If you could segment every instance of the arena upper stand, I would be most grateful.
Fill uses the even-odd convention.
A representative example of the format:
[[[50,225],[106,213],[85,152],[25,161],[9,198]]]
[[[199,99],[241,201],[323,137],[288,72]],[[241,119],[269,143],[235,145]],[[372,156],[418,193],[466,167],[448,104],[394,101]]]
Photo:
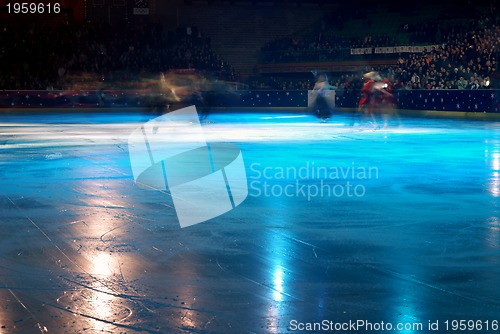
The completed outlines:
[[[96,21],[77,24],[67,22],[62,25],[43,25],[38,22],[31,23],[27,26],[10,22],[0,23],[0,38],[2,42],[2,51],[0,55],[0,89],[11,90],[48,90],[69,89],[79,84],[88,88],[110,88],[118,86],[123,82],[140,80],[170,69],[182,69],[191,68],[206,72],[218,78],[226,80],[235,80],[234,69],[221,57],[211,49],[210,40],[194,27],[180,28],[175,31],[164,31],[161,25],[152,23],[111,25]]]
[[[308,35],[285,36],[271,41],[261,50],[261,73],[268,74],[262,78],[254,78],[252,85],[256,87],[265,86],[277,89],[281,87],[303,87],[298,78],[302,71],[302,82],[309,82],[308,86],[312,87],[312,76],[308,73],[311,68],[322,68],[329,72],[331,80],[338,85],[345,85],[351,82],[352,75],[359,77],[361,73],[373,70],[380,71],[397,83],[397,88],[412,89],[474,89],[498,87],[498,65],[499,15],[493,3],[489,3],[460,6],[444,3],[423,3],[409,7],[402,11],[396,3],[377,6],[369,11],[355,12],[351,20],[344,19],[339,22],[340,16],[333,10],[320,20],[315,30]],[[283,76],[282,72],[296,72],[292,77],[289,73]],[[416,45],[422,46],[418,51],[412,50]],[[389,48],[391,52],[383,52]],[[345,77],[350,79],[344,82]]]
[[[349,87],[366,71],[376,70],[393,80],[399,89],[489,89],[498,87],[498,63],[499,17],[495,2],[489,1],[470,2],[462,7],[450,2],[438,3],[427,1],[404,3],[393,1],[360,5],[356,2],[332,5],[325,1],[310,1],[306,3],[294,1],[186,1],[178,10],[178,21],[174,29],[168,29],[160,21],[124,22],[113,25],[101,21],[63,22],[57,25],[46,25],[36,22],[0,21],[0,38],[2,42],[0,57],[0,90],[58,90],[78,87],[88,89],[109,89],[172,69],[195,69],[217,79],[242,82],[255,89],[299,90],[312,88],[313,80],[310,70],[316,68],[329,72],[332,84],[339,87]],[[377,48],[413,47],[417,45],[429,46],[421,51],[377,52]],[[282,34],[294,29],[295,33]],[[371,51],[361,53],[355,50]]]

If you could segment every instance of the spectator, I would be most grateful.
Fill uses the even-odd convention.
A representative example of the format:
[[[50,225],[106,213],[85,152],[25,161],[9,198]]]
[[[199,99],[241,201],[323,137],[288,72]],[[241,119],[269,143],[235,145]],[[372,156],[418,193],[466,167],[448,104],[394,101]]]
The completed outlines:
[[[456,85],[458,89],[467,89],[467,88],[469,84],[467,80],[462,76],[461,76],[457,82]]]

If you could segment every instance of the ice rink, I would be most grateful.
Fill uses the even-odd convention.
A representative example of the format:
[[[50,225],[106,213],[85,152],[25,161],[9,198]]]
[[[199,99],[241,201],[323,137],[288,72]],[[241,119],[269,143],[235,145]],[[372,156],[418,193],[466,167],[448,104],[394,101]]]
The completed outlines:
[[[351,127],[349,114],[337,114],[325,123],[306,113],[211,113],[201,124],[208,142],[230,142],[240,148],[246,170],[248,195],[244,202],[231,211],[203,223],[181,229],[169,191],[150,191],[138,188],[132,175],[127,139],[134,130],[156,116],[138,112],[111,113],[104,112],[0,114],[0,333],[271,333],[318,332],[367,334],[390,329],[395,333],[450,333],[459,320],[475,322],[460,333],[500,333],[500,122],[402,117],[400,125],[393,121],[387,128],[375,130],[367,123]]]

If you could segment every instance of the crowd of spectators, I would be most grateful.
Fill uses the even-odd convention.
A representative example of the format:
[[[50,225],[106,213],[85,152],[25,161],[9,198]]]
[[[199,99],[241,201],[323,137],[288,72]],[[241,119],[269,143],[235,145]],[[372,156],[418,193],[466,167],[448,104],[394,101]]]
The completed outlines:
[[[470,18],[465,22],[454,24],[442,24],[442,22],[429,21],[416,25],[406,25],[401,28],[410,31],[413,38],[412,42],[433,42],[442,46],[427,51],[421,54],[411,54],[400,57],[396,66],[385,66],[377,69],[385,72],[401,89],[479,89],[498,88],[498,65],[500,33],[499,16],[495,6],[491,5],[486,12],[477,17]],[[464,15],[473,10],[474,4],[469,1],[467,6],[456,6],[454,10],[461,11]],[[455,14],[448,12],[442,13],[442,20]]]
[[[280,37],[267,43],[261,50],[261,62],[266,63],[298,62],[311,61],[345,60],[349,58],[351,48],[386,46],[391,45],[397,45],[395,36],[390,36],[379,34],[368,34],[363,37],[345,37],[333,31],[323,31],[316,34],[300,38],[284,37]]]
[[[416,26],[405,26],[401,28],[411,32],[415,36],[430,44],[439,44],[439,47],[434,47],[421,53],[400,53],[397,65],[385,65],[365,69],[369,71],[374,70],[382,73],[395,83],[397,88],[402,89],[475,89],[498,88],[498,64],[500,33],[500,27],[498,23],[498,15],[484,15],[479,18],[455,24],[438,24],[432,21]],[[290,54],[290,50],[297,49],[294,61],[304,61],[298,58],[313,49],[319,53],[323,53],[322,49],[330,46],[327,38],[323,38],[323,45],[317,40],[313,43],[304,43],[290,39],[282,38],[271,43],[269,48],[286,46],[282,55]],[[345,39],[338,38],[336,48],[346,46],[355,47],[394,46],[394,40],[388,37],[375,36],[367,35],[363,40]],[[275,78],[272,87],[278,89],[282,86],[291,89],[302,86],[295,82],[291,86],[286,79],[280,80]],[[340,83],[336,81],[333,85],[341,87],[350,85],[354,80],[345,80]],[[332,72],[331,79],[337,81],[340,76],[335,77]],[[279,57],[279,61],[290,60],[285,57]],[[313,86],[307,79],[303,79],[311,87]],[[362,77],[359,72],[353,77]]]
[[[180,28],[175,32],[165,32],[160,25],[147,23],[141,24],[127,24],[112,26],[98,22],[75,24],[67,23],[61,25],[19,24],[0,23],[0,72],[0,89],[68,89],[75,85],[75,81],[91,80],[95,86],[97,79],[103,85],[112,85],[120,81],[137,80],[144,76],[157,75],[161,72],[171,69],[190,68],[210,72],[212,76],[226,80],[235,80],[234,69],[211,49],[210,40],[202,35],[195,27]]]
[[[397,65],[380,67],[375,69],[387,73],[390,78],[395,81],[400,88],[411,89],[468,89],[495,88],[498,83],[498,42],[500,38],[500,26],[492,25],[491,27],[452,34],[445,37],[444,44],[437,48],[433,48],[421,54],[411,54],[404,57],[400,57]]]
[[[341,59],[349,56],[349,50],[344,46],[349,43],[348,39],[339,35],[324,36],[320,34],[316,36],[309,36],[305,38],[301,38],[281,37],[267,43],[261,50],[261,62],[267,63],[299,62],[304,61],[326,61],[330,59]]]
[[[360,46],[365,38],[349,37],[342,33],[345,25],[349,20],[360,19],[366,19],[369,13],[376,8],[376,3],[366,3],[363,7],[355,4],[344,3],[337,8],[326,13],[315,25],[313,31],[300,37],[280,36],[268,42],[261,50],[261,61],[265,63],[295,62],[300,61],[324,61],[334,59],[341,59],[349,57],[350,52],[348,48]],[[375,40],[380,36],[371,36],[367,38]],[[366,24],[369,25],[369,20],[365,20]],[[379,38],[386,38],[384,35]]]
[[[0,89],[24,89],[28,90],[71,89],[88,80],[94,89],[115,87],[124,82],[131,82],[173,69],[184,69],[189,68],[204,71],[212,77],[232,81],[236,79],[234,69],[211,49],[210,39],[204,36],[194,27],[179,28],[175,31],[164,31],[161,25],[149,23],[111,26],[100,22],[90,22],[82,24],[65,23],[61,25],[19,24],[0,23]],[[466,23],[447,24],[430,20],[417,24],[402,24],[399,31],[414,37],[413,42],[425,42],[442,45],[422,53],[401,53],[397,64],[380,66],[365,69],[379,71],[393,81],[399,89],[469,89],[498,88],[498,64],[500,29],[497,12],[493,12],[476,19],[471,19]],[[318,29],[312,34],[300,37],[280,37],[269,43],[262,50],[262,56],[266,62],[321,61],[350,58],[350,48],[361,47],[393,46],[397,44],[397,35],[367,34],[362,37],[348,37],[338,33],[346,20],[337,12],[333,12],[318,22]],[[278,77],[280,76],[254,78],[247,83],[253,89],[309,90],[314,84],[314,76],[305,73],[302,78]],[[330,84],[341,88],[350,87],[360,78],[362,73],[330,73]],[[354,12],[355,17],[366,18],[367,8]],[[334,22],[334,28],[327,25],[329,21]]]

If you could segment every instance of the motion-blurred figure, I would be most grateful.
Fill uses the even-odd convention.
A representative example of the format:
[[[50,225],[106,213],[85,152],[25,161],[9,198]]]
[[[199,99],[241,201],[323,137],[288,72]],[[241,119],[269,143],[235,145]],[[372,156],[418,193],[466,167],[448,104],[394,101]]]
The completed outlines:
[[[389,91],[392,90],[392,84],[386,79],[384,80],[379,73],[372,71],[363,75],[363,78],[366,80],[361,89],[361,97],[358,104],[358,115],[361,119],[366,118],[370,119],[375,129],[379,127],[376,114],[385,114],[381,117],[383,118],[384,126],[387,126],[388,118],[386,109],[392,108],[395,110],[396,101],[394,95]]]
[[[204,74],[189,69],[187,70],[173,70],[166,73],[161,73],[159,85],[162,98],[167,107],[167,112],[176,109],[191,105],[195,105],[200,113],[200,118],[204,119],[212,109],[217,107],[217,100],[224,95],[225,98],[236,96],[235,89],[235,83],[222,81],[214,78],[210,79]]]
[[[334,103],[333,99],[330,95],[330,91],[335,90],[333,89],[337,88],[329,84],[328,78],[326,74],[322,73],[318,74],[316,71],[312,71],[316,78],[316,82],[313,88],[312,95],[313,102],[312,104],[316,114],[324,123],[331,117],[332,111],[334,107]]]
[[[376,95],[376,100],[375,104],[376,106],[375,110],[380,112],[381,116],[383,120],[383,126],[384,128],[388,126],[391,119],[397,119],[398,126],[401,125],[401,121],[399,115],[397,111],[397,102],[396,97],[394,94],[394,85],[389,79],[385,78],[381,80],[381,93]]]

